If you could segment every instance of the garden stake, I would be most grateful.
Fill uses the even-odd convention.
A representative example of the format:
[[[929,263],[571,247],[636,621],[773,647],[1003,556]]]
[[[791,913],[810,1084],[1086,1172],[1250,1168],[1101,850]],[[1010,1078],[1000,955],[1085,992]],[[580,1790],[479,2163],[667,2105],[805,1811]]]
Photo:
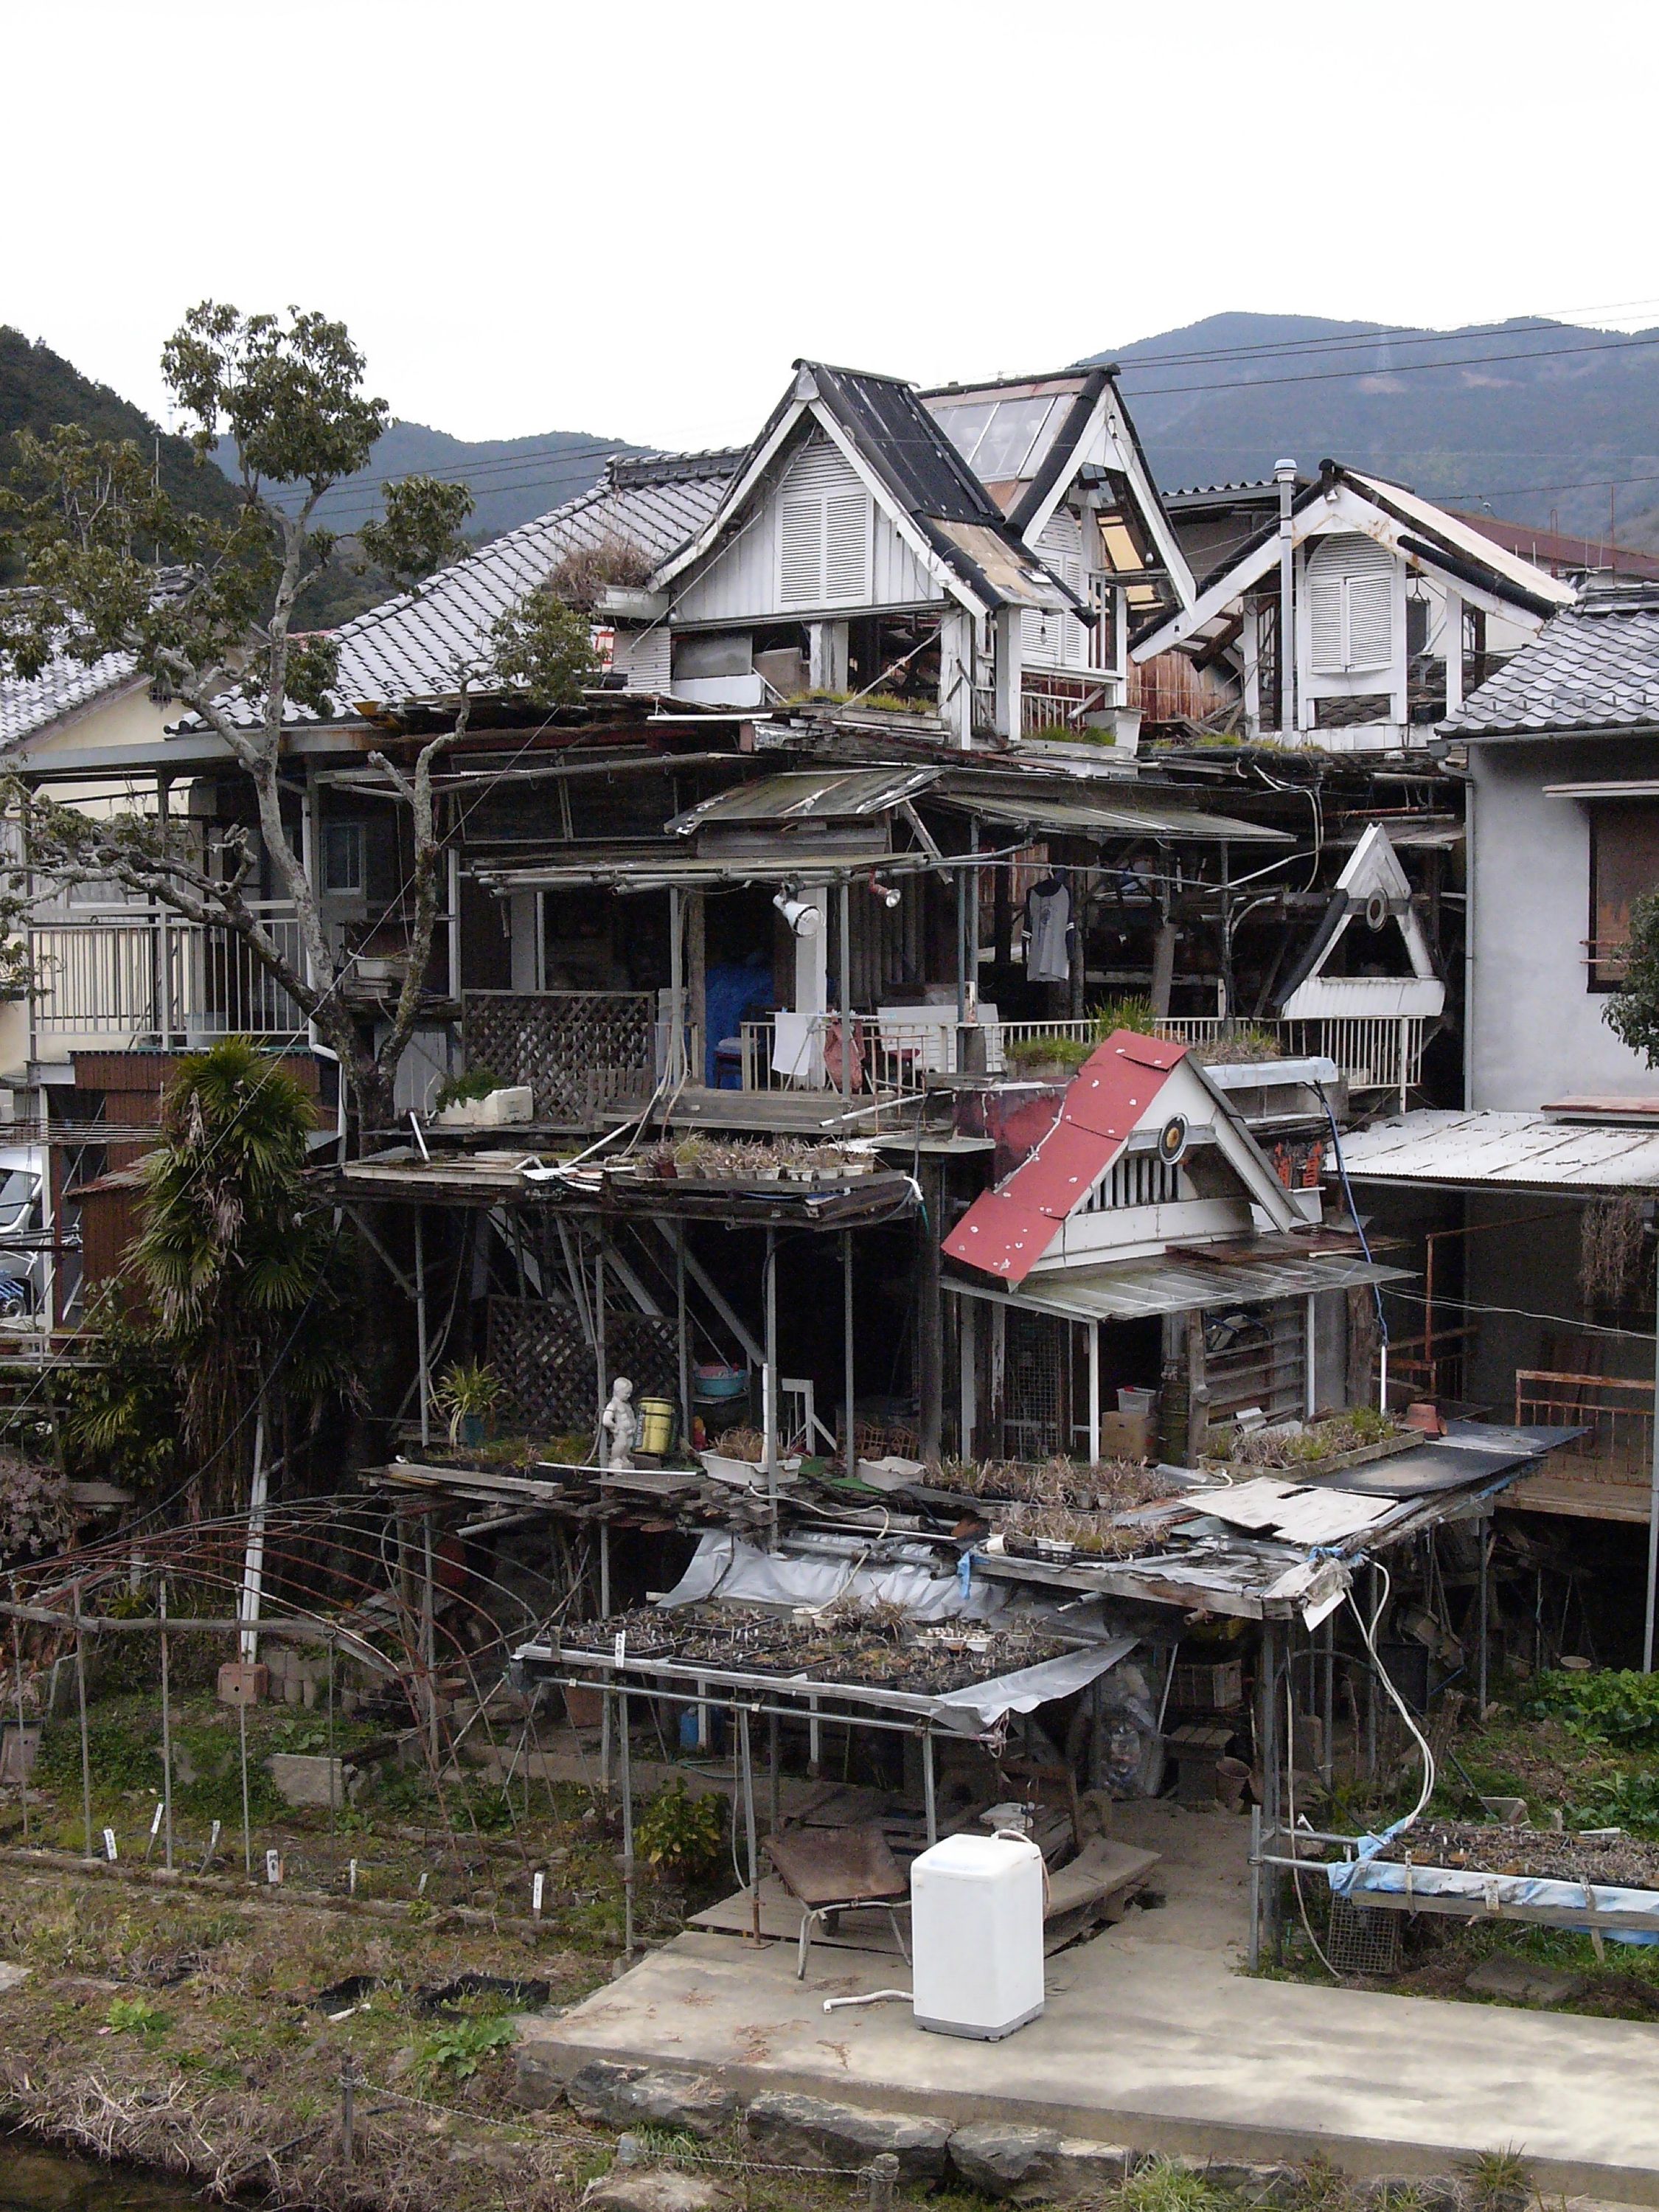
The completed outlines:
[[[20,1626],[17,1614],[13,1612],[11,1626],[18,1726],[17,1753],[20,1799],[22,1809],[22,1838],[25,1848],[30,1845],[30,1827],[28,1807],[28,1775],[24,1733],[23,1683]],[[11,1579],[11,1595],[14,1607],[17,1604],[17,1583],[14,1576]]]
[[[82,1606],[82,1586],[78,1581],[72,1588],[76,1644],[75,1651],[83,1802],[84,1855],[88,1860],[94,1857],[91,1806],[91,1783]]]
[[[159,1642],[162,1733],[164,1842],[164,1866],[167,1871],[174,1869],[173,1820],[169,1660],[167,1627],[167,1584],[165,1577],[161,1580],[159,1591],[160,1626]]]
[[[353,2165],[355,2154],[354,2120],[355,2057],[348,2055],[341,2073],[342,2109],[342,2145],[343,2163],[349,2168]]]

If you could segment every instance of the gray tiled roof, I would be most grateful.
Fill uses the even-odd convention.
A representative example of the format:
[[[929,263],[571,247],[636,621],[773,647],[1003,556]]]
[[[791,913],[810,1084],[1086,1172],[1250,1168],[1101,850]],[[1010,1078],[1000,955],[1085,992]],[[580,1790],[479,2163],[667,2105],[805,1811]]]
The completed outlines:
[[[1462,738],[1542,735],[1566,732],[1659,726],[1659,592],[1650,588],[1597,592],[1553,617],[1535,637],[1474,692],[1462,708],[1440,726],[1446,735]]]
[[[11,673],[0,674],[0,748],[8,747],[51,725],[55,720],[134,682],[137,673],[132,655],[117,652],[104,656],[89,665],[67,656],[55,657],[36,678],[26,679]]]
[[[458,669],[483,657],[497,617],[544,582],[566,553],[614,538],[638,544],[653,562],[659,562],[704,525],[714,510],[739,457],[736,453],[626,458],[611,463],[599,485],[549,514],[507,533],[420,586],[356,617],[337,632],[340,672],[335,690],[344,710],[355,701],[386,703],[452,696],[459,687]]]

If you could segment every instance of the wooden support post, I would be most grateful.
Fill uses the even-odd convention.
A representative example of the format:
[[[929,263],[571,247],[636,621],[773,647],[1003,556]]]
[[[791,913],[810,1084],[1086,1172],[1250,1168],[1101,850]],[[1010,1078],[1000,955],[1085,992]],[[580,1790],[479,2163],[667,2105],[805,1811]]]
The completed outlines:
[[[245,1695],[238,1697],[237,1703],[241,1815],[246,1879],[252,1881],[251,1823],[246,1728],[246,1699]]]
[[[434,1553],[430,1511],[422,1516],[422,1576],[420,1633],[421,1664],[425,1682],[429,1754],[435,1777],[439,1756],[439,1723],[435,1668],[435,1629]]]
[[[1269,1852],[1276,1852],[1279,1845],[1281,1788],[1277,1686],[1279,1666],[1279,1637],[1275,1623],[1263,1621],[1261,1641],[1257,1692],[1257,1747],[1264,1832]],[[1262,1932],[1276,1949],[1279,1934],[1279,1886],[1277,1874],[1269,1875],[1263,1885]]]
[[[1492,1546],[1492,1522],[1487,1518],[1476,1524],[1480,1547],[1478,1601],[1478,1721],[1484,1723],[1489,1692],[1489,1642],[1491,1566]]]
[[[926,1833],[929,1847],[938,1841],[938,1828],[934,1743],[931,1725],[925,1724],[922,1732],[922,1764]]]

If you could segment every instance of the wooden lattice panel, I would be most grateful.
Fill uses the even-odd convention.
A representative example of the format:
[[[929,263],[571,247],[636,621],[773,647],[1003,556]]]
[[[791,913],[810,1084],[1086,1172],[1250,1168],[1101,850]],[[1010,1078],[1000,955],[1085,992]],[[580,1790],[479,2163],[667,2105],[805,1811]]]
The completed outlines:
[[[654,994],[629,992],[468,992],[464,996],[463,1030],[465,1061],[469,1068],[485,1068],[503,1085],[530,1086],[537,1118],[539,1121],[586,1128],[607,1106],[643,1102],[653,1088],[656,1012]]]
[[[488,1301],[489,1362],[502,1381],[511,1413],[537,1436],[553,1437],[592,1430],[599,1410],[596,1355],[574,1317],[546,1302],[497,1297]],[[607,1312],[605,1322],[607,1378],[626,1374],[633,1382],[635,1400],[647,1394],[678,1401],[678,1342],[674,1322],[629,1313]]]

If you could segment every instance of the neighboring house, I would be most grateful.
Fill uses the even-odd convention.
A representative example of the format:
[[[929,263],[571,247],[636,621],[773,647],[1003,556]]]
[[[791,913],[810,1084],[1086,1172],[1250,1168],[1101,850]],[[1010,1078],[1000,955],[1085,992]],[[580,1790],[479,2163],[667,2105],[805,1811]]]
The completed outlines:
[[[1435,725],[1577,595],[1575,587],[1498,545],[1465,520],[1386,480],[1328,460],[1316,482],[1299,485],[1291,463],[1279,471],[1279,512],[1261,520],[1249,540],[1202,580],[1191,605],[1139,631],[1131,647],[1139,663],[1181,649],[1205,667],[1227,666],[1237,682],[1241,734],[1334,750],[1401,750],[1425,744]],[[1256,487],[1226,487],[1218,502],[1229,516]],[[1202,504],[1191,495],[1177,510],[1187,532],[1196,532]]]
[[[1659,1077],[1606,1025],[1608,996],[1619,984],[1632,900],[1659,887],[1659,590],[1630,584],[1592,588],[1488,679],[1442,727],[1445,748],[1468,770],[1467,1107],[1395,1115],[1346,1139],[1346,1170],[1377,1231],[1400,1238],[1420,1269],[1420,1287],[1389,1297],[1392,1372],[1401,1390],[1524,1423],[1568,1423],[1584,1435],[1509,1498],[1515,1509],[1645,1526],[1651,1481],[1654,1409],[1653,1249],[1641,1225],[1659,1196]]]
[[[1467,1099],[1470,1107],[1531,1110],[1565,1096],[1659,1091],[1657,1079],[1605,1023],[1607,999],[1624,975],[1621,957],[1632,898],[1659,885],[1659,589],[1624,586],[1595,590],[1555,620],[1443,726],[1449,744],[1468,748],[1469,947],[1466,1027]]]

